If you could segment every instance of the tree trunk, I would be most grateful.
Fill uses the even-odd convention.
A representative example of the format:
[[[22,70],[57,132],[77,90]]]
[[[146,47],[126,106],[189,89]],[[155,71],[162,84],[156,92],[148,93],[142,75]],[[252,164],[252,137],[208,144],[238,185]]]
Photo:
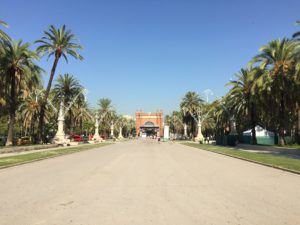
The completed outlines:
[[[256,111],[254,103],[251,103],[251,124],[252,140],[252,144],[256,145],[257,143],[256,132],[255,128],[256,124]]]
[[[279,121],[280,119],[279,126],[279,137],[278,144],[281,146],[286,145],[286,142],[284,137],[285,135],[285,128],[284,130],[285,124],[284,126],[285,122],[285,115],[284,111],[285,107],[284,102],[284,96],[282,92],[281,97],[279,113]]]
[[[82,135],[83,131],[83,122],[81,117],[80,119],[80,132]]]
[[[9,110],[9,122],[8,133],[6,142],[6,146],[13,145],[14,129],[15,119],[16,103],[15,88],[16,72],[17,71],[13,70],[11,75],[11,92]]]
[[[39,121],[39,134],[38,136],[39,142],[43,142],[44,136],[44,122],[45,110],[49,94],[50,94],[50,92],[53,80],[55,73],[56,68],[59,60],[60,56],[56,56],[52,67],[50,76],[47,87],[46,92],[42,101],[40,114]]]
[[[296,139],[297,143],[300,144],[300,107],[298,103],[297,105],[297,115],[298,113],[297,118],[298,116],[297,120],[297,124]]]
[[[69,112],[69,130],[70,134],[73,134],[73,129],[72,116],[71,109]]]

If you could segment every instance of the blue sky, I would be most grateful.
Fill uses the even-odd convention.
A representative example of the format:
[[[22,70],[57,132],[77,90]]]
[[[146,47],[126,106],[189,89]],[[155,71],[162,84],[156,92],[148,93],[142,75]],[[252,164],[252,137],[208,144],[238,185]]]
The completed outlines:
[[[300,30],[300,26],[295,26],[295,21],[300,19],[300,0],[267,0],[230,1],[212,0],[208,1],[184,0],[121,0],[93,1],[89,0],[81,1],[25,1],[17,0],[15,1],[1,1],[0,19],[6,21],[11,26],[5,31],[15,39],[22,39],[29,42],[39,39],[50,24],[60,26],[64,24],[75,33],[84,49],[82,53],[84,61],[69,60],[68,64],[61,60],[57,69],[57,74],[70,73],[76,76],[89,91],[88,99],[92,106],[96,106],[97,99],[105,97],[111,98],[119,114],[133,115],[136,110],[141,109],[147,112],[162,109],[165,114],[178,109],[181,98],[189,90],[200,93],[209,88],[214,92],[214,97],[225,95],[227,89],[223,86],[241,68],[258,52],[259,47],[276,38],[290,37],[295,31]],[[49,73],[53,59],[48,60],[42,59],[39,63],[47,72],[44,78],[48,81]]]

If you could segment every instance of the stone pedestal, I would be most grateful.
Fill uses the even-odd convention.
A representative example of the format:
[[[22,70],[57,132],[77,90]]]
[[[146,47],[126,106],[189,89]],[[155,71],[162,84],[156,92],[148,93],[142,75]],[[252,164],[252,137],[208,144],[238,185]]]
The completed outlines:
[[[201,130],[202,126],[201,127],[201,122],[198,122],[198,130],[197,135],[195,139],[196,142],[200,142],[203,143],[204,142],[204,138]]]
[[[187,124],[184,123],[184,137],[188,137],[187,132]]]
[[[121,128],[120,126],[119,131],[118,139],[123,139],[124,138],[122,134],[122,126]]]
[[[63,101],[61,101],[60,106],[58,120],[58,129],[56,134],[54,138],[54,143],[57,144],[61,145],[65,145],[70,143],[70,140],[65,139],[64,126],[64,106]]]
[[[164,126],[164,141],[168,141],[169,139],[169,126]]]
[[[231,128],[230,135],[237,135],[236,127],[236,123],[234,119],[231,119],[230,123],[231,121]]]
[[[99,130],[98,132],[99,126],[99,124],[98,115],[96,115],[95,121],[96,119],[95,124],[95,133],[93,137],[93,140],[96,141],[102,141],[102,139],[99,135]]]
[[[111,128],[111,135],[110,133],[111,138],[114,138],[114,124],[111,124],[110,130]]]

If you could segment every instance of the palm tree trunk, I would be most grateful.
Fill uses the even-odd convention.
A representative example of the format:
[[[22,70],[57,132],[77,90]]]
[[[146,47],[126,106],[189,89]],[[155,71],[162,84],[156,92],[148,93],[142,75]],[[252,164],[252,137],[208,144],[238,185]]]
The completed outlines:
[[[257,143],[256,132],[255,128],[256,124],[256,111],[254,103],[251,103],[251,124],[252,140],[252,144],[256,145]]]
[[[16,71],[13,70],[11,75],[11,92],[9,110],[9,122],[8,133],[6,142],[6,146],[13,145],[14,128],[15,120],[16,103],[15,94],[15,87],[16,75]]]
[[[83,134],[83,125],[82,116],[80,119],[80,133]]]
[[[279,126],[279,139],[278,144],[282,146],[286,144],[286,142],[284,136],[285,136],[284,131],[285,115],[284,111],[285,107],[284,100],[284,96],[282,92],[281,97],[279,113],[279,121],[280,119]]]
[[[298,113],[297,118],[298,116],[297,120],[297,124],[296,139],[297,143],[300,144],[300,107],[298,103],[297,105],[297,115]]]
[[[38,135],[39,142],[42,142],[44,138],[44,122],[45,110],[47,102],[48,97],[51,89],[52,84],[56,69],[60,56],[56,56],[52,67],[50,76],[47,87],[46,92],[43,99],[41,107],[40,115],[39,120],[39,137]]]
[[[69,126],[70,134],[73,134],[73,129],[72,116],[71,110],[69,111],[70,113],[70,121]]]

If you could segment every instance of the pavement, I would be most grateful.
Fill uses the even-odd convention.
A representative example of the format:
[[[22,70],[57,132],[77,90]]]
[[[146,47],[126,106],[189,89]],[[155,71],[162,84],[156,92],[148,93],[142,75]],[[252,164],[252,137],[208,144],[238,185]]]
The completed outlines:
[[[221,155],[178,144],[164,143],[159,144],[153,140],[133,140],[73,154],[0,170],[0,225],[65,225],[69,224],[82,225],[190,225],[234,224],[257,225],[265,224],[280,225],[287,224],[295,225],[300,224],[300,179],[299,175]]]

